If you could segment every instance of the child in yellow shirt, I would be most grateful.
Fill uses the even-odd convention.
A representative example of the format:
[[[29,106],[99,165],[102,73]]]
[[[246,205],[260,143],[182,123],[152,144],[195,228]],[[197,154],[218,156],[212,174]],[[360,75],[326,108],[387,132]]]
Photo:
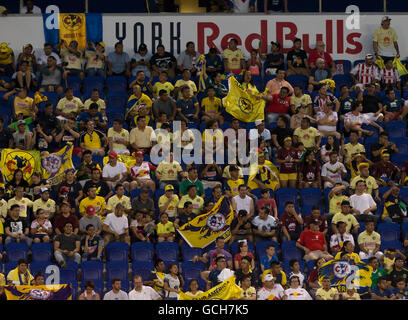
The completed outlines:
[[[173,223],[168,220],[168,216],[167,213],[162,213],[160,216],[160,221],[157,225],[157,230],[158,242],[169,241],[167,242],[172,242],[174,241],[175,229]]]

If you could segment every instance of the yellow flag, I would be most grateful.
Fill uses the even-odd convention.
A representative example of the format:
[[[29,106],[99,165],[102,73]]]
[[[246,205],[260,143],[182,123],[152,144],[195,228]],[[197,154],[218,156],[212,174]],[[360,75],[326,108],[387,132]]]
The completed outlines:
[[[71,40],[76,40],[78,43],[78,50],[83,49],[86,45],[86,19],[84,13],[59,13],[59,37],[60,41],[65,40],[69,44]]]
[[[63,148],[55,153],[51,153],[45,152],[42,154],[41,161],[42,173],[43,179],[47,180],[52,186],[58,184],[64,180],[66,171],[70,169],[75,169],[72,162],[72,158],[73,144],[69,143]]]
[[[393,61],[393,67],[397,69],[399,76],[402,76],[408,74],[408,72],[406,68],[396,56]]]
[[[118,161],[124,163],[128,171],[132,166],[136,165],[136,161],[135,157],[128,155],[126,155],[118,154]],[[108,163],[109,159],[108,155],[103,158],[103,164],[104,166]]]
[[[31,177],[34,172],[40,172],[40,164],[41,164],[39,151],[28,151],[17,149],[3,149],[1,153],[0,167],[6,181],[9,182],[12,180],[15,170],[19,169],[23,171],[23,178],[31,185]]]
[[[59,285],[44,285],[40,286],[18,285],[19,286],[12,285],[8,285],[4,287],[7,298],[7,300],[72,300],[72,288],[70,284],[61,284]]]
[[[384,69],[385,67],[384,60],[379,56],[375,62],[375,63],[380,69]]]
[[[202,248],[207,246],[218,238],[224,236],[224,240],[228,240],[231,235],[230,232],[230,225],[234,216],[231,204],[228,198],[222,196],[214,206],[210,212],[198,216],[189,222],[180,227],[178,231],[184,239],[191,247]]]
[[[193,297],[182,292],[180,292],[179,296],[179,300],[232,300],[233,298],[238,299],[241,297],[241,291],[240,287],[236,285],[235,280],[235,276],[233,275],[226,280],[216,286],[205,292],[197,296]]]
[[[229,87],[229,91],[227,96],[222,100],[227,112],[229,113],[237,119],[244,122],[253,122],[256,120],[264,120],[264,116],[265,102],[263,99],[256,99],[256,95],[251,94],[245,90],[237,80],[232,76],[228,77]]]

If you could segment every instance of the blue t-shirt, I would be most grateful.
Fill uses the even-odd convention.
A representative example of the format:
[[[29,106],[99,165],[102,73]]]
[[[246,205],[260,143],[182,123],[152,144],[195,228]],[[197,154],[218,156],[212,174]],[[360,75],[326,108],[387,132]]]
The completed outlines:
[[[392,291],[393,294],[395,295],[400,294],[402,295],[402,299],[408,299],[408,288],[404,288],[401,292],[398,288],[394,288]]]
[[[176,105],[177,103],[177,109],[181,109],[181,113],[187,118],[191,117],[196,113],[196,109],[194,105],[199,102],[195,96],[192,96],[191,98],[187,100],[183,99],[178,99]]]
[[[394,294],[392,290],[388,288],[385,289],[383,293],[382,294],[377,286],[376,287],[372,289],[372,293],[379,297],[386,297],[390,298]]]
[[[151,72],[148,65],[138,65],[134,68],[133,68],[131,72],[132,76],[136,76],[139,71],[143,71],[145,74],[146,78],[150,78]],[[136,53],[133,57],[133,59],[137,62],[141,61],[142,60],[149,62],[152,56],[150,53],[145,53],[147,54],[143,57],[138,53]]]
[[[260,264],[263,265],[265,270],[270,269],[270,266],[272,261],[276,261],[279,262],[279,260],[276,254],[274,254],[270,260],[267,255],[262,256],[261,259]]]
[[[110,61],[112,65],[112,72],[115,73],[119,74],[125,72],[126,70],[126,63],[130,62],[130,60],[129,55],[125,52],[124,52],[120,55],[118,55],[114,52],[113,52],[108,55],[108,61]]]
[[[215,287],[217,285],[221,283],[221,281],[219,281],[218,277],[221,272],[221,270],[215,270],[211,271],[208,277],[208,279],[211,283],[211,287]]]
[[[206,54],[205,57],[207,69],[209,67],[215,68],[219,68],[217,67],[222,66],[222,61],[219,55],[215,55],[213,59],[210,59],[210,58],[209,54]]]
[[[395,99],[392,101],[391,101],[386,97],[383,101],[383,103],[387,112],[400,112],[405,103],[405,101],[401,99]]]

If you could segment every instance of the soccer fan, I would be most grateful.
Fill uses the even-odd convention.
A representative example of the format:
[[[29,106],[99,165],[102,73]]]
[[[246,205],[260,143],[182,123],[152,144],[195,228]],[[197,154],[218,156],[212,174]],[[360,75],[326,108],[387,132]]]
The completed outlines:
[[[309,149],[305,154],[304,159],[300,162],[299,173],[299,188],[307,188],[309,187],[320,188],[321,184],[321,168],[320,163],[316,160],[314,152]]]
[[[89,190],[92,186],[96,188],[96,194],[101,197],[103,197],[106,202],[109,198],[109,197],[113,195],[113,193],[106,182],[102,179],[101,174],[102,176],[102,171],[97,168],[92,168],[91,175],[91,180],[89,180],[84,184],[83,191],[85,195],[87,195]]]
[[[134,275],[133,278],[133,283],[134,289],[131,290],[128,295],[129,300],[162,300],[162,297],[152,288],[148,286],[143,285],[143,281],[142,276],[138,275]]]
[[[352,111],[352,106],[355,102],[355,98],[350,95],[350,91],[347,86],[346,84],[340,86],[340,92],[341,96],[339,97],[340,107],[339,111],[338,112],[340,121],[344,121],[345,115],[346,114]]]
[[[155,174],[156,178],[160,181],[160,188],[163,189],[169,184],[178,189],[179,185],[179,176],[184,177],[185,173],[181,167],[178,161],[174,160],[174,156],[173,152],[170,152],[167,159],[160,162],[156,169]]]
[[[117,42],[115,45],[115,50],[108,55],[107,62],[107,76],[123,76],[130,77],[130,59],[128,54],[123,50],[123,46],[122,42]]]
[[[246,68],[246,64],[243,53],[241,49],[237,48],[238,42],[235,38],[231,38],[233,39],[230,39],[228,44],[228,48],[225,49],[222,54],[225,72],[230,73],[239,74],[242,70]]]
[[[330,102],[326,102],[321,110],[322,111],[318,111],[316,117],[316,121],[318,125],[318,129],[322,137],[327,137],[330,135],[334,135],[338,140],[341,136],[342,135],[338,132],[336,130],[338,119],[338,117],[337,112],[333,111],[333,104]]]
[[[301,122],[301,126],[294,131],[293,134],[294,143],[302,142],[304,146],[307,150],[313,150],[317,149],[321,142],[321,137],[320,133],[317,129],[310,126],[310,119],[306,118],[303,118]]]
[[[177,210],[179,203],[179,197],[175,194],[174,193],[174,189],[173,185],[169,184],[164,188],[165,190],[165,194],[160,197],[158,201],[158,205],[160,213],[167,213],[171,221],[175,221],[174,220],[177,216]],[[184,208],[184,214],[186,211],[186,204],[189,202],[185,202],[184,205],[183,210]],[[192,202],[191,204],[191,210],[192,208]]]
[[[279,173],[280,187],[284,188],[288,187],[292,188],[296,188],[297,176],[297,165],[299,162],[298,153],[296,149],[292,145],[292,138],[289,136],[284,138],[284,142],[283,147],[279,149],[276,158],[276,163],[279,164]]]
[[[373,167],[373,176],[376,180],[379,186],[392,186],[395,182],[395,180],[399,180],[400,174],[400,169],[390,161],[390,154],[386,152],[381,152],[381,160],[375,163]]]
[[[303,220],[300,213],[295,212],[295,204],[291,201],[285,202],[285,212],[281,215],[279,220],[280,222],[282,232],[281,236],[283,241],[289,241],[293,240],[298,239],[301,233],[301,228],[303,224]]]
[[[246,210],[242,209],[238,211],[231,223],[230,227],[232,236],[232,242],[245,240],[248,241],[253,242],[253,234],[251,226],[251,223],[249,219],[248,213]]]
[[[157,126],[157,122],[158,122],[161,116],[160,115],[164,113],[166,115],[168,122],[172,123],[177,114],[177,107],[176,102],[173,98],[169,96],[170,93],[164,89],[160,89],[158,92],[158,96],[155,101],[152,107],[153,111],[153,113],[157,119],[156,124],[156,128],[158,128]]]
[[[126,166],[122,161],[118,161],[118,156],[115,152],[111,152],[108,154],[109,160],[103,168],[103,172],[102,177],[107,183],[109,187],[113,190],[117,184],[122,184],[127,190],[129,187],[129,182],[127,181],[128,177],[128,172]]]
[[[151,172],[156,170],[156,167],[149,162],[143,160],[143,152],[137,150],[134,154],[136,161],[135,165],[130,168],[130,173],[132,180],[129,186],[130,190],[140,188],[145,186],[149,188],[153,191],[155,190],[155,184],[151,177]]]
[[[385,68],[381,69],[380,72],[380,80],[381,88],[383,89],[387,88],[401,91],[402,88],[401,83],[400,77],[397,69],[393,67],[393,62],[392,60],[388,60],[385,64]]]
[[[384,118],[382,101],[376,94],[376,85],[371,83],[366,85],[366,94],[360,93],[357,99],[358,101],[362,101],[363,105],[362,113],[371,121],[377,121],[382,122]],[[377,129],[381,130],[379,128],[383,129],[377,125]],[[361,98],[362,95],[362,100]]]
[[[183,72],[184,68],[185,69],[189,70],[195,77],[197,70],[195,65],[198,56],[198,52],[196,51],[195,50],[195,46],[194,42],[190,41],[189,40],[186,44],[186,50],[182,51],[179,56],[177,60],[177,67],[178,71]]]
[[[333,233],[330,238],[330,248],[332,255],[336,255],[341,249],[342,248],[345,241],[350,241],[354,246],[354,239],[352,234],[348,232],[346,232],[346,226],[347,226],[346,222],[340,221],[336,223],[336,227],[337,233]]]
[[[97,232],[96,234],[95,228],[92,224],[88,224],[85,229],[86,234],[85,237],[82,237],[82,261],[97,260],[101,261],[103,246],[103,240],[101,236]],[[84,216],[81,220],[85,218]]]
[[[287,137],[292,137],[293,130],[290,128],[288,128],[288,123],[289,121],[287,117],[283,115],[279,115],[277,119],[276,125],[278,125],[276,127],[272,129],[271,134],[272,143],[272,147],[277,150],[284,146],[284,139]]]
[[[269,210],[268,207],[263,207],[258,210],[258,215],[252,220],[254,239],[255,242],[266,241],[273,241],[278,242],[278,226],[277,222],[275,218],[269,214]]]
[[[104,118],[101,112],[97,112],[99,107],[97,103],[91,103],[89,107],[86,111],[81,112],[78,116],[76,120],[78,124],[78,128],[82,131],[86,131],[86,124],[89,119],[93,120],[95,125],[96,129],[102,132],[105,132],[108,124],[106,116],[105,118]]]
[[[268,189],[261,189],[261,198],[256,201],[256,204],[258,212],[261,208],[266,207],[267,211],[268,211],[269,215],[273,216],[276,221],[279,221],[278,217],[276,201],[271,196],[270,190]]]
[[[390,122],[388,121],[398,120],[402,121],[405,120],[406,116],[408,113],[408,102],[403,100],[404,99],[397,99],[395,95],[395,90],[391,88],[389,88],[384,92],[386,93],[386,97],[383,101],[384,111],[384,122]]]
[[[49,189],[45,187],[41,187],[39,192],[40,196],[40,198],[34,201],[32,207],[35,214],[39,209],[43,209],[44,211],[45,218],[49,219],[53,218],[56,211],[56,204],[54,200],[50,198],[50,191]]]
[[[298,276],[291,276],[289,280],[290,286],[289,288],[285,290],[285,295],[287,295],[288,299],[286,300],[313,300],[312,298],[306,289],[302,288],[300,284],[300,280]]]
[[[367,54],[365,57],[365,62],[358,64],[352,69],[350,74],[354,82],[356,87],[363,91],[365,85],[375,83],[380,81],[380,73],[378,67],[374,63],[374,56],[371,54]]]
[[[157,241],[160,242],[166,241],[169,242],[173,242],[175,238],[175,230],[173,222],[169,221],[168,216],[168,214],[164,212],[160,214],[160,221],[157,225]]]
[[[320,58],[319,57],[316,61],[316,68],[312,68],[309,78],[309,83],[308,88],[309,92],[313,92],[315,90],[319,90],[320,85],[322,81],[326,79],[330,79],[332,76],[329,69],[325,68],[325,64],[324,59]]]
[[[371,195],[372,195],[374,190],[374,199],[380,202],[378,184],[373,176],[370,176],[369,167],[366,163],[362,163],[358,168],[360,174],[353,179],[351,181],[350,186],[352,189],[356,189],[356,186],[357,182],[361,180],[364,181],[367,188],[364,191]]]
[[[352,212],[356,216],[358,221],[366,221],[371,217],[376,222],[378,218],[373,214],[377,209],[377,205],[370,193],[366,193],[366,182],[363,180],[358,180],[355,184],[355,193],[350,198],[350,203],[352,207]]]
[[[342,163],[338,161],[338,155],[335,151],[331,151],[329,157],[329,162],[326,162],[322,167],[321,176],[324,183],[324,188],[333,188],[336,184],[340,184],[348,186],[348,182],[344,180],[347,176],[347,171],[345,167]]]
[[[34,278],[31,274],[28,268],[28,264],[26,259],[20,258],[17,262],[17,267],[11,270],[7,275],[7,284],[11,285],[25,285],[30,286]]]
[[[190,98],[194,96],[197,96],[197,88],[195,82],[191,80],[191,73],[189,69],[184,69],[182,73],[182,79],[177,80],[174,86],[174,97],[177,97],[177,99],[181,99],[187,97],[183,95],[182,88],[186,86],[190,89],[187,96]]]
[[[4,226],[4,230],[6,237],[4,243],[6,245],[13,242],[19,242],[23,241],[30,247],[33,240],[29,236],[29,221],[26,217],[22,217],[20,213],[21,210],[19,204],[12,204],[9,210],[9,213],[5,221]]]
[[[11,207],[16,204],[20,207],[19,213],[19,217],[24,218],[29,218],[28,209],[33,207],[33,203],[29,198],[25,197],[24,196],[25,189],[24,189],[23,185],[16,185],[14,189],[14,191],[15,197],[12,198],[8,200],[7,205],[7,209],[11,211]]]
[[[320,58],[324,60],[324,67],[330,69],[330,70],[332,74],[335,74],[336,70],[335,64],[330,54],[326,51],[325,50],[325,46],[324,42],[320,40],[316,42],[316,46],[315,50],[312,51],[309,56],[309,64],[310,68],[315,68],[317,59]]]
[[[371,295],[371,299],[374,300],[395,300],[396,296],[390,288],[388,288],[387,283],[387,277],[382,277],[378,278],[376,287],[372,289]]]
[[[316,296],[316,300],[339,300],[339,294],[337,289],[332,287],[331,286],[331,282],[329,277],[324,277],[322,281],[322,287],[317,290],[315,294]]]
[[[78,49],[78,42],[75,40],[70,41],[69,45],[65,40],[61,40],[56,46],[56,48],[59,52],[64,63],[65,67],[64,68],[63,77],[66,81],[68,75],[78,77],[82,80],[84,77],[84,73],[82,70],[82,64],[83,52]]]
[[[83,239],[84,235],[89,234],[89,225],[93,226],[93,231],[92,229],[93,234],[98,236],[101,235],[102,229],[102,223],[101,218],[95,215],[96,210],[93,206],[89,206],[89,208],[87,208],[86,213],[79,221],[79,233],[82,237]]]
[[[381,242],[381,238],[380,234],[374,231],[374,220],[367,220],[365,224],[366,230],[360,233],[358,237],[358,243],[360,250],[359,256],[363,260],[368,259],[374,256],[380,259],[383,254],[380,250],[379,252]]]
[[[285,273],[282,269],[281,263],[280,262],[272,261],[270,267],[270,269],[264,271],[262,275],[262,279],[264,279],[266,275],[270,274],[271,275],[275,278],[275,283],[279,283],[283,288],[287,288],[287,277]]]
[[[406,210],[401,209],[407,204],[401,197],[400,193],[400,189],[398,185],[394,184],[384,193],[383,198],[384,206],[384,210],[380,218],[385,222],[394,222],[399,223],[404,222],[408,222],[407,214]]]
[[[133,198],[132,203],[132,210],[136,212],[141,211],[139,212],[153,216],[155,209],[155,204],[153,200],[151,198],[149,194],[150,190],[146,187],[142,187],[140,191],[140,193],[138,197]]]
[[[335,105],[335,106],[334,112],[338,112],[340,107],[340,103],[336,96],[330,92],[326,91],[328,90],[328,86],[322,83],[318,85],[316,89],[318,93],[314,98],[313,101],[314,109],[315,113],[316,113],[323,110],[324,106],[328,103],[330,103]]]
[[[114,213],[109,213],[104,220],[103,224],[104,240],[104,246],[106,247],[109,242],[116,241],[125,242],[130,246],[129,224],[128,219],[124,214],[124,206],[119,202],[115,207]]]
[[[184,286],[184,280],[178,269],[177,263],[172,262],[168,264],[167,269],[167,274],[165,275],[163,280],[164,284],[164,300],[178,300],[178,295],[180,292],[180,288]]]
[[[129,98],[126,107],[125,119],[130,125],[132,127],[136,126],[140,115],[142,116],[142,110],[141,112],[142,107],[146,107],[146,113],[143,115],[146,116],[146,124],[150,124],[150,117],[147,115],[151,115],[152,101],[149,96],[143,93],[142,87],[138,84],[134,84],[132,88],[132,94]]]
[[[197,188],[195,184],[189,184],[187,188],[187,192],[185,195],[181,196],[181,198],[178,205],[178,212],[182,211],[186,202],[191,202],[193,206],[193,213],[197,215],[201,214],[201,212],[203,208],[204,203],[204,199],[198,194]]]
[[[105,155],[105,151],[104,149],[107,143],[107,140],[105,134],[98,130],[95,130],[95,121],[89,118],[86,122],[86,130],[81,134],[80,139],[81,143],[80,144],[81,148],[85,150],[91,150],[92,154],[101,155]]]
[[[112,279],[112,290],[108,291],[104,296],[103,300],[129,300],[128,294],[125,292],[121,290],[121,280],[117,278],[113,278],[115,279]]]
[[[150,64],[152,68],[152,76],[156,76],[160,75],[160,72],[165,71],[166,71],[171,78],[174,78],[175,74],[175,70],[177,65],[177,61],[175,57],[169,52],[165,51],[165,47],[161,44],[159,44],[156,49],[156,53],[154,54],[150,60]]]
[[[80,238],[77,234],[73,233],[73,226],[70,222],[66,222],[64,226],[64,233],[57,235],[54,240],[54,256],[57,262],[61,267],[66,267],[66,260],[74,260],[78,265],[81,261],[80,248]]]
[[[272,41],[271,42],[271,52],[268,54],[262,54],[261,52],[260,57],[265,61],[264,63],[265,75],[273,75],[277,74],[277,70],[280,69],[284,69],[284,56],[281,51],[281,47],[280,43]],[[262,47],[261,41],[260,43],[260,47]],[[260,49],[257,50],[260,51]]]
[[[46,243],[50,242],[50,237],[53,232],[52,225],[50,221],[46,218],[45,211],[44,209],[37,209],[35,215],[36,219],[32,221],[31,225],[30,232],[33,237],[33,242],[35,243],[46,242]]]
[[[86,60],[86,66],[85,73],[87,77],[92,76],[96,76],[105,77],[105,66],[107,57],[105,53],[105,44],[102,42],[92,43],[94,42],[88,42],[84,49],[84,57]]]
[[[285,291],[280,283],[275,283],[275,278],[270,274],[268,274],[264,277],[263,282],[263,287],[257,291],[257,300],[288,300],[288,296],[285,293]]]
[[[81,200],[79,207],[79,212],[82,216],[83,215],[89,210],[89,207],[93,207],[95,211],[95,215],[96,214],[101,218],[102,222],[105,220],[106,212],[106,205],[105,198],[102,197],[97,195],[97,187],[93,185],[91,185],[87,190],[87,197]]]
[[[38,83],[37,79],[35,75],[31,70],[30,72],[29,62],[25,60],[24,60],[19,63],[19,70],[12,75],[11,78],[11,86],[19,89],[26,88],[27,90],[31,90],[33,91],[37,89],[38,87]]]
[[[373,45],[373,49],[375,54],[377,58],[380,57],[384,60],[385,64],[389,60],[393,60],[395,55],[398,59],[400,56],[397,35],[394,29],[390,27],[391,19],[388,15],[381,18],[381,27],[377,28],[374,33]]]
[[[288,66],[287,75],[302,75],[309,76],[309,65],[306,50],[301,49],[302,45],[302,39],[297,38],[292,41],[294,45],[292,50],[288,52],[287,57],[287,62]]]
[[[40,74],[41,78],[41,82],[39,88],[39,92],[57,92],[58,95],[62,95],[63,91],[63,87],[61,85],[62,74],[60,69],[57,65],[57,59],[53,56],[49,56],[46,63],[42,68]]]
[[[268,94],[268,95],[272,95],[279,94],[281,90],[281,88],[285,87],[288,89],[287,96],[292,94],[294,93],[294,89],[293,88],[289,82],[285,80],[286,71],[282,68],[281,68],[276,71],[276,78],[270,80],[266,83],[266,87]]]
[[[3,97],[4,100],[8,100],[10,105],[12,106],[13,115],[15,118],[21,113],[23,114],[23,118],[32,117],[38,112],[38,109],[33,98],[28,97],[28,92],[27,88],[24,87],[20,88],[16,88],[4,94]]]
[[[128,149],[130,142],[129,135],[129,131],[123,128],[123,120],[118,118],[113,121],[113,126],[108,129],[107,138],[109,150],[110,153],[114,152],[114,153],[126,155],[131,155]]]
[[[328,225],[326,217],[322,215],[320,211],[320,207],[316,205],[314,205],[311,210],[311,214],[305,217],[304,222],[304,230],[310,229],[310,223],[313,221],[317,221],[319,225],[319,229],[318,230],[324,234],[326,237],[328,229]]]
[[[354,215],[353,215],[351,210],[352,210],[350,203],[351,202],[347,200],[343,200],[341,203],[341,212],[336,213],[332,219],[331,224],[333,234],[337,234],[338,232],[337,227],[336,227],[338,222],[342,222],[346,223],[346,232],[350,232],[352,230],[352,234],[357,234],[358,230],[360,226],[357,220]]]
[[[248,195],[248,190],[247,185],[243,184],[238,186],[238,195],[234,196],[231,201],[232,203],[232,207],[235,213],[237,213],[242,210],[244,210],[248,213],[249,217],[253,217],[255,209],[254,208],[254,199]]]
[[[149,78],[151,77],[151,71],[150,60],[152,56],[148,51],[146,44],[142,43],[139,46],[137,51],[132,58],[130,62],[131,68],[131,76],[137,76],[137,75],[139,71],[143,71],[146,77]]]

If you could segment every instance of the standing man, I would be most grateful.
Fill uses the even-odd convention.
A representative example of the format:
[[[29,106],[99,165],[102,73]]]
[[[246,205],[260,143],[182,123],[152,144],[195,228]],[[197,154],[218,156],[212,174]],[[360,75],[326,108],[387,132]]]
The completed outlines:
[[[390,25],[391,20],[388,16],[384,16],[381,21],[381,26],[375,30],[373,44],[373,49],[375,54],[377,58],[380,57],[384,60],[384,64],[389,60],[393,60],[394,56],[398,58],[400,57],[397,34],[394,29]]]

